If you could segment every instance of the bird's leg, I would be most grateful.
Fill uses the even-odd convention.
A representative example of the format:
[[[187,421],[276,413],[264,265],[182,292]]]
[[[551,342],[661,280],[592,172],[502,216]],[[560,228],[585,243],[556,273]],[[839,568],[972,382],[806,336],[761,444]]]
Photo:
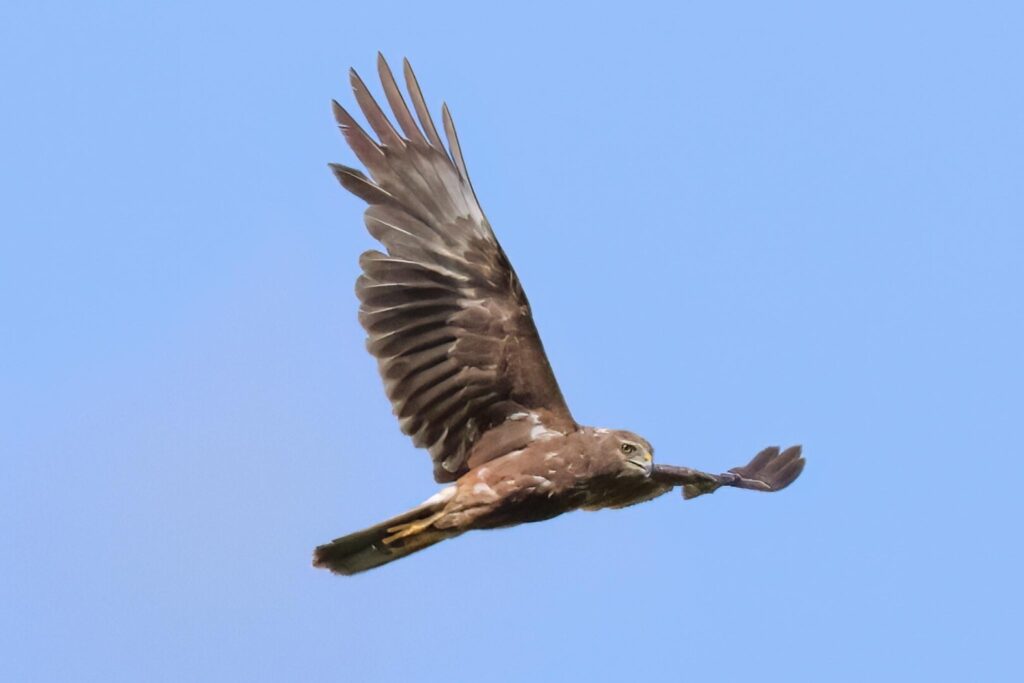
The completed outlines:
[[[776,447],[765,448],[745,466],[732,468],[728,472],[716,475],[689,468],[655,464],[652,473],[652,478],[659,482],[683,487],[683,497],[689,499],[713,492],[723,486],[770,492],[781,490],[794,481],[802,471],[805,462],[801,455],[801,446],[794,446],[782,451]]]
[[[425,518],[398,525],[387,529],[389,536],[383,538],[383,542],[388,546],[400,540],[420,533],[428,528],[436,521],[445,515],[443,509],[436,513]]]

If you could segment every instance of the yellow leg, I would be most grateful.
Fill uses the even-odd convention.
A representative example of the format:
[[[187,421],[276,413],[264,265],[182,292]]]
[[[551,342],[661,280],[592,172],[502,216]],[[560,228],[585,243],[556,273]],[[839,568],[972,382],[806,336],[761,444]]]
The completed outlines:
[[[442,517],[444,513],[443,510],[428,517],[392,527],[386,530],[390,535],[382,540],[386,545],[390,545],[400,540],[420,533],[428,528],[436,521]]]

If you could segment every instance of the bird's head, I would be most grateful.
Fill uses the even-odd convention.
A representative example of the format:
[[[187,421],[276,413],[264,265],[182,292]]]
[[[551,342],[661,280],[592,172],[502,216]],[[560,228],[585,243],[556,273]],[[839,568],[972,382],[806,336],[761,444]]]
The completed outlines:
[[[615,449],[617,456],[621,459],[623,466],[623,475],[641,475],[649,478],[653,469],[653,448],[649,442],[636,434],[625,430],[609,431],[609,438],[606,447]]]

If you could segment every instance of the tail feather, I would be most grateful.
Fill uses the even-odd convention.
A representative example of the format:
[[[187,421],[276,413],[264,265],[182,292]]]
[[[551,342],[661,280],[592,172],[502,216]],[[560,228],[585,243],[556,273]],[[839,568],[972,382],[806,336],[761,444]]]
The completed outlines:
[[[432,499],[412,510],[357,532],[336,539],[315,549],[313,557],[313,565],[343,575],[351,575],[389,563],[459,534],[460,530],[437,529],[432,526],[432,522],[444,507],[444,503]]]

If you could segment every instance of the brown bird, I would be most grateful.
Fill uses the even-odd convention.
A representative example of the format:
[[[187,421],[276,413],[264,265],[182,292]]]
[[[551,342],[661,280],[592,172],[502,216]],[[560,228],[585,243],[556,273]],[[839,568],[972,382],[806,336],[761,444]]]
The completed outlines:
[[[401,131],[395,128],[355,71],[349,72],[356,100],[379,141],[372,138],[337,101],[332,107],[345,139],[370,175],[339,164],[329,165],[343,186],[369,204],[364,216],[367,229],[387,250],[364,252],[355,291],[361,302],[359,316],[402,431],[431,454],[437,483],[454,482],[409,512],[315,548],[313,565],[348,575],[376,567],[473,529],[488,529],[544,520],[577,509],[619,508],[652,499],[680,485],[687,500],[725,486],[776,492],[792,483],[805,467],[800,447],[764,449],[748,464],[717,475],[686,468],[654,464],[652,444],[632,432],[580,426],[571,415],[547,359],[523,288],[476,199],[447,105],[440,110],[448,147],[442,142],[408,61],[404,62],[404,78],[416,115],[415,120],[384,58],[378,54],[378,69],[386,98]]]

